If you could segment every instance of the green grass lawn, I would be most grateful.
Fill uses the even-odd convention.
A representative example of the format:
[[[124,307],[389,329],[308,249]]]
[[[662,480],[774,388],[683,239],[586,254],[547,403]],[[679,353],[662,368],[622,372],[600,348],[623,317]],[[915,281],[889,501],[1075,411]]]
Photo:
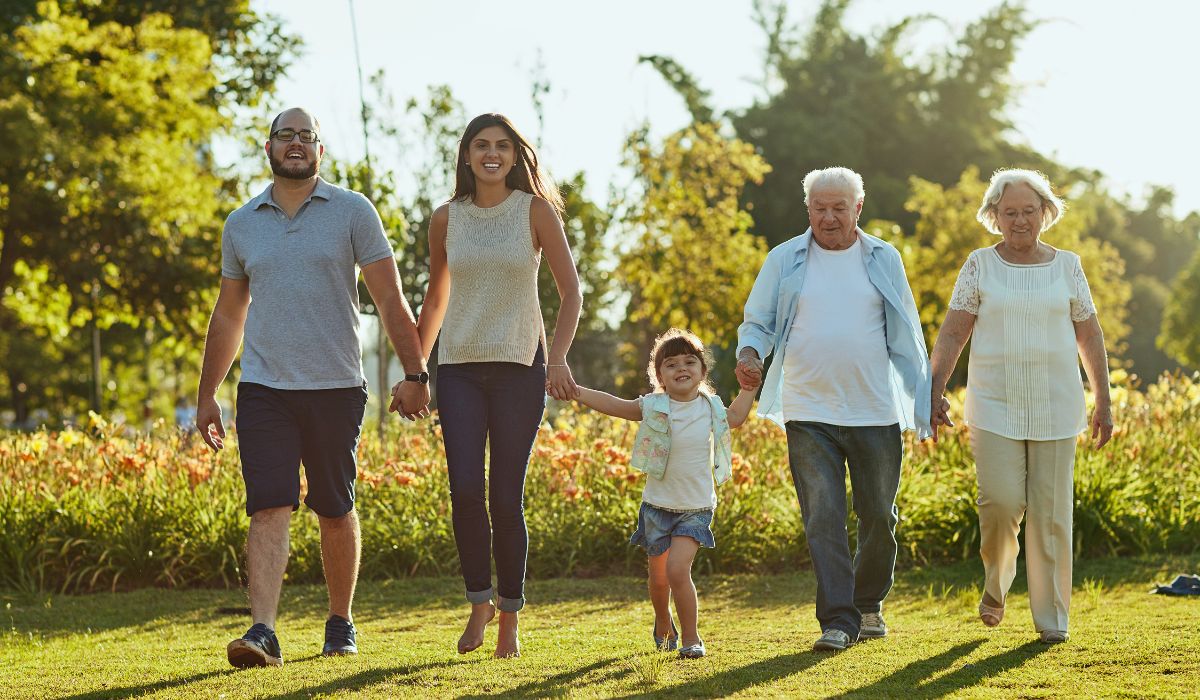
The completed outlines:
[[[263,698],[447,696],[694,696],[889,697],[1194,697],[1200,684],[1200,600],[1147,595],[1151,583],[1200,568],[1200,556],[1165,560],[1101,560],[1082,562],[1076,570],[1070,643],[1047,647],[1036,640],[1022,587],[1010,597],[1008,615],[1000,627],[990,631],[977,621],[979,562],[901,572],[884,609],[892,634],[836,655],[812,653],[809,645],[820,634],[813,616],[814,584],[810,571],[786,576],[700,577],[701,631],[711,654],[703,660],[686,660],[649,651],[652,614],[642,581],[632,578],[532,581],[526,590],[530,602],[522,619],[523,657],[512,661],[489,658],[496,631],[491,627],[485,648],[464,657],[454,652],[466,611],[457,579],[407,579],[361,583],[356,608],[360,655],[329,659],[320,657],[325,605],[323,587],[285,587],[279,626],[286,665],[279,669],[234,670],[225,661],[224,646],[249,626],[241,592],[152,590],[73,597],[0,595],[8,625],[0,643],[0,695],[6,698],[106,698],[110,697]]]

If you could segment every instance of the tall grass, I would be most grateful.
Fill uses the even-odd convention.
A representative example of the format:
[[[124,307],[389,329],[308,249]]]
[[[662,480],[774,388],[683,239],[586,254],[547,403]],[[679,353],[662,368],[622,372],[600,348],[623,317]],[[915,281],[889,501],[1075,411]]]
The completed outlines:
[[[0,444],[0,588],[73,592],[153,586],[235,586],[241,583],[247,518],[235,444],[214,456],[197,437],[162,429],[151,436],[129,436],[94,415],[83,429],[2,436]],[[1165,377],[1141,391],[1119,386],[1113,395],[1117,426],[1112,444],[1098,452],[1081,440],[1076,463],[1075,544],[1078,557],[1196,551],[1200,544],[1200,375]],[[539,434],[528,476],[526,509],[531,545],[529,569],[532,578],[644,571],[644,555],[627,545],[639,504],[642,476],[628,469],[628,447],[637,425],[566,406]],[[369,431],[361,443],[358,503],[363,531],[363,577],[452,574],[457,570],[444,458],[437,421],[416,424],[391,422],[382,441]],[[697,567],[706,572],[784,571],[809,563],[782,433],[769,422],[753,420],[735,434],[734,478],[722,488],[714,529],[719,547],[700,552]],[[908,442],[899,499],[901,564],[910,566],[975,556],[979,540],[974,472],[964,429],[945,434],[939,444]],[[320,581],[319,538],[315,518],[303,511],[293,518],[289,581]]]

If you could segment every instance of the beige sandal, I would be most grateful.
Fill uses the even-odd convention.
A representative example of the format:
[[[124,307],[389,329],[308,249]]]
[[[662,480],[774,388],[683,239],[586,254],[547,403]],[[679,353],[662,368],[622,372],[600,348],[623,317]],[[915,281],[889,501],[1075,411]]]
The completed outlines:
[[[994,607],[986,605],[981,601],[979,604],[978,609],[980,620],[988,627],[995,627],[999,625],[1004,615],[1004,606]]]

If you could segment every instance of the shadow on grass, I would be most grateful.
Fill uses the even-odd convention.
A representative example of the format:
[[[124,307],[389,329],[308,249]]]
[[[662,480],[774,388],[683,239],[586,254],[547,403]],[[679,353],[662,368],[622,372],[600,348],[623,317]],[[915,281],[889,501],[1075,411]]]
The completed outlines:
[[[401,679],[430,669],[454,666],[479,662],[475,660],[467,661],[455,660],[453,661],[439,661],[420,664],[403,665],[390,668],[379,668],[371,669],[316,685],[309,686],[274,695],[258,696],[268,700],[281,700],[290,698],[303,699],[340,693],[358,691],[368,686]],[[401,696],[402,692],[396,691],[394,696]]]
[[[850,691],[841,696],[849,698],[890,697],[902,695],[908,700],[941,697],[976,686],[983,680],[1016,668],[1049,649],[1049,646],[1035,641],[964,666],[955,671],[930,681],[931,676],[948,668],[957,660],[975,651],[985,640],[979,639],[957,645],[948,650],[930,658],[916,661],[870,685]]]
[[[619,656],[592,663],[583,667],[556,674],[537,681],[530,682],[500,693],[489,693],[455,696],[461,700],[479,700],[496,697],[504,698],[543,697],[554,697],[568,694],[576,681],[593,672],[612,665],[621,660]],[[590,679],[590,682],[603,682],[616,679],[632,672],[629,668],[612,669],[600,678]]]
[[[807,670],[828,659],[830,655],[810,651],[778,656],[728,670],[675,686],[659,687],[619,697],[623,700],[676,697],[716,697],[730,695],[761,684],[767,684]]]
[[[230,675],[239,672],[237,669],[229,668],[224,670],[207,672],[181,678],[164,680],[139,686],[132,686],[120,688],[109,688],[101,690],[90,691],[62,698],[62,700],[94,700],[135,697],[186,685],[215,677]]]

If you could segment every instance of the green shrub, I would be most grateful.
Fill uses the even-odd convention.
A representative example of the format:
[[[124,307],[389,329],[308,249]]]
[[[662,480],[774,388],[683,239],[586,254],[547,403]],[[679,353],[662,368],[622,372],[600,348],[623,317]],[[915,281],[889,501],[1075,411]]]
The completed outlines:
[[[0,587],[25,591],[54,590],[73,592],[153,586],[238,586],[242,583],[247,519],[234,433],[227,449],[213,455],[196,436],[161,428],[152,436],[128,435],[94,415],[84,430],[0,435]],[[1118,425],[1111,445],[1096,451],[1081,438],[1075,469],[1075,552],[1085,557],[1158,553],[1193,553],[1200,548],[1200,377],[1168,376],[1141,391],[1118,385],[1113,394]],[[626,544],[634,527],[644,477],[628,468],[628,449],[637,425],[568,406],[540,431],[527,477],[526,510],[530,541],[529,575],[538,578],[644,572],[644,554]],[[367,430],[360,446],[359,510],[363,536],[362,576],[375,578],[456,573],[457,563],[440,431],[435,418],[417,424],[390,422],[383,440]],[[697,556],[698,572],[776,572],[807,566],[809,559],[783,436],[774,424],[753,419],[734,435],[734,479],[721,487],[714,529],[719,546]],[[907,442],[899,497],[901,566],[916,566],[977,556],[979,538],[974,470],[965,429],[944,433],[939,444]],[[292,518],[289,581],[319,581],[322,577],[317,519],[303,509]]]

